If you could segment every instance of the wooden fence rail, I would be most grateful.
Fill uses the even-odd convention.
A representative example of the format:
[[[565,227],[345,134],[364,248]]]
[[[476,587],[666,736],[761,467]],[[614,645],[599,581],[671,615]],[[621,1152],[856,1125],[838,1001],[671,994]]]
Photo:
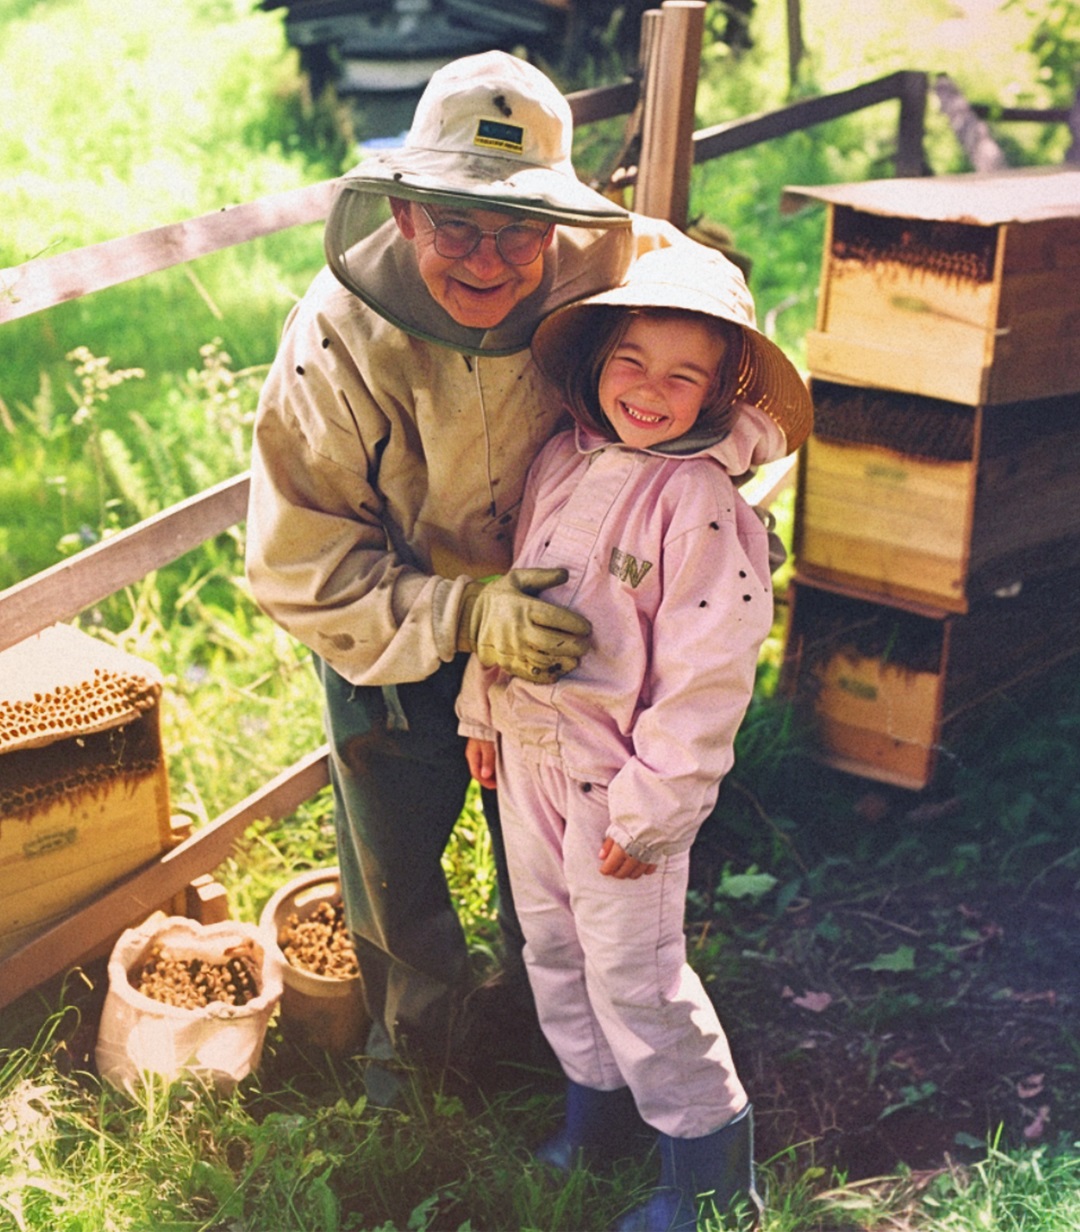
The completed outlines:
[[[695,132],[693,139],[694,163],[706,161],[890,101],[898,101],[900,105],[894,166],[896,176],[919,176],[927,173],[923,151],[924,118],[929,87],[928,73],[906,69],[843,91],[798,101],[776,111],[735,119]]]
[[[315,750],[166,854],[136,872],[0,961],[0,1008],[114,935],[119,925],[137,919],[183,889],[194,877],[217,868],[252,821],[285,817],[327,784],[327,749]],[[0,271],[0,323],[45,310],[52,306],[273,232],[324,219],[337,181],[314,185]],[[248,475],[242,474],[204,491],[0,593],[0,651],[56,623],[64,621],[241,522],[246,510]],[[834,95],[798,102],[777,112],[728,122],[692,134],[692,161],[701,162],[889,100],[900,101],[896,162],[897,174],[923,174],[922,136],[929,77],[924,73],[903,72]],[[635,80],[568,96],[577,125],[642,111],[641,91]],[[767,505],[791,476],[786,471],[753,498]]]
[[[247,472],[206,490],[60,562],[0,594],[0,652],[53,624],[66,621],[88,608],[244,520],[249,486]]]

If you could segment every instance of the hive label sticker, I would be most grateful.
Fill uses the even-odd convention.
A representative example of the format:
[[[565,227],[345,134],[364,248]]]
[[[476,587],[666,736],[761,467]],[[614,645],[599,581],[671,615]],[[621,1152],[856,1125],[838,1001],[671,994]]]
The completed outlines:
[[[843,691],[857,698],[867,701],[876,701],[878,697],[878,688],[871,683],[841,674],[837,681],[838,687]]]
[[[25,858],[31,858],[48,854],[74,844],[77,838],[77,830],[74,826],[67,829],[37,835],[30,841],[24,844],[23,850]]]

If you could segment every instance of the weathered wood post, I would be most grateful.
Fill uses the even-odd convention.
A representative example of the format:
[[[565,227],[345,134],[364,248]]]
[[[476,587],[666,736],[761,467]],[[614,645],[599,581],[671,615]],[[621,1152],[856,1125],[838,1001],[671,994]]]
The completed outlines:
[[[655,29],[647,24],[648,51],[640,160],[634,196],[634,210],[645,215],[667,219],[680,228],[685,227],[688,211],[695,101],[703,32],[705,3],[701,0],[664,0]]]
[[[1075,165],[1080,165],[1080,88],[1078,88],[1069,112],[1067,123],[1071,136],[1071,142],[1066,152],[1064,160],[1066,164]]]
[[[946,73],[940,73],[935,79],[934,90],[941,108],[970,162],[975,172],[994,172],[1006,169],[1008,165],[1005,155],[991,133],[989,126],[976,113],[964,95]]]
[[[905,70],[898,73],[900,111],[898,123],[896,153],[894,163],[895,175],[899,177],[923,176],[929,173],[924,152],[925,115],[929,89],[928,75],[924,72]]]

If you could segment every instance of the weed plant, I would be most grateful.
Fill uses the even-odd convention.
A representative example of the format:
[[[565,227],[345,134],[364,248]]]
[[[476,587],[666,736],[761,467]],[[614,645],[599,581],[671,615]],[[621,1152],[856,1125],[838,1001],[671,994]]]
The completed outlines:
[[[854,1229],[888,1228],[901,1232],[1067,1232],[1080,1221],[1080,1157],[1075,1152],[1077,1144],[1055,1149],[1041,1147],[1021,1153],[1006,1152],[993,1137],[987,1144],[983,1159],[967,1167],[951,1162],[928,1174],[903,1173],[893,1178],[878,1178],[818,1192],[813,1199],[843,1227]]]

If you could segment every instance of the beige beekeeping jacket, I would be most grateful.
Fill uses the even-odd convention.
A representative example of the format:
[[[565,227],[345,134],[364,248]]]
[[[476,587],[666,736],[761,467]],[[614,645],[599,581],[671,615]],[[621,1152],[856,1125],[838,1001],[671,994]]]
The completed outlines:
[[[397,263],[393,302],[382,296],[396,322],[424,316],[424,327],[410,334],[345,288],[325,269],[287,319],[282,342],[261,396],[255,427],[247,533],[247,577],[256,600],[271,617],[352,683],[380,685],[423,679],[454,656],[460,606],[467,581],[507,570],[527,467],[560,422],[560,405],[532,360],[527,346],[535,320],[521,333],[521,348],[510,354],[474,354],[432,341],[428,316],[407,311],[410,297],[429,297],[417,277]],[[557,305],[619,280],[631,255],[668,243],[688,241],[666,223],[635,217],[631,244],[623,231],[616,261],[585,260],[564,228],[549,251],[558,254],[535,318]],[[389,230],[378,243],[394,244]],[[375,253],[373,269],[386,265]]]

